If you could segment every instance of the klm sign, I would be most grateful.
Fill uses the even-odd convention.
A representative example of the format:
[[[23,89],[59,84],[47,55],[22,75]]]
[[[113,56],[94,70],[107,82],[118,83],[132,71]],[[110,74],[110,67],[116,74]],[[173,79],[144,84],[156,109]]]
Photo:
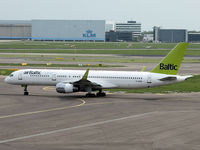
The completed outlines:
[[[85,38],[96,38],[96,33],[92,33],[94,32],[91,30],[87,30],[86,33],[85,33],[81,35]]]

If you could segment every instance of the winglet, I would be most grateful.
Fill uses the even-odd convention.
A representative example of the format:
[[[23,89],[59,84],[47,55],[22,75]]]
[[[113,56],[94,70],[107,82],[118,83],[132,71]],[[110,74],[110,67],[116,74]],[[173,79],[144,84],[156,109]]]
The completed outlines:
[[[188,43],[184,43],[182,42],[178,44],[177,45],[174,49],[170,51],[168,55],[151,71],[149,72],[155,73],[168,74],[172,75],[176,75],[178,73],[178,69],[179,69],[184,56],[186,50],[188,46]]]
[[[80,80],[87,80],[89,72],[89,69],[87,69],[82,79]]]
[[[146,67],[145,65],[142,69],[142,72],[145,72],[146,71]]]

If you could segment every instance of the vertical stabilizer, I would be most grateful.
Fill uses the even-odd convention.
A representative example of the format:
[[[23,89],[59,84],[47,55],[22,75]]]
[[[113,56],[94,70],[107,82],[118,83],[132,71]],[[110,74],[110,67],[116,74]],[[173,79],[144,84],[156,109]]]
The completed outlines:
[[[176,75],[178,73],[178,69],[179,69],[184,56],[186,50],[188,46],[188,43],[179,43],[174,49],[170,51],[166,57],[151,71],[149,72],[155,73],[168,74],[172,75]]]

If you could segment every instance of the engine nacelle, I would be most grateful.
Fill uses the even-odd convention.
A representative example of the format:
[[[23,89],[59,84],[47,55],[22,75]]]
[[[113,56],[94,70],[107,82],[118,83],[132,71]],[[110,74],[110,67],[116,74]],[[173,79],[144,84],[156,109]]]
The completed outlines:
[[[69,93],[78,92],[79,91],[77,87],[75,87],[71,84],[67,83],[58,83],[56,86],[56,91],[59,93]]]

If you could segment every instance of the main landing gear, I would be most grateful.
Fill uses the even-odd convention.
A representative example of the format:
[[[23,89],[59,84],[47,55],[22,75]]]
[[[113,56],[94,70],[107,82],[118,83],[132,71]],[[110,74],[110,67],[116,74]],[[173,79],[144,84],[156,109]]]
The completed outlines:
[[[90,92],[86,94],[86,97],[105,97],[106,95],[106,93],[104,92],[101,91],[103,90],[99,90],[98,94],[97,92],[95,96],[95,94]]]
[[[24,85],[24,95],[29,95],[29,93],[27,89],[27,85]]]
[[[86,97],[94,97],[97,96],[93,93],[88,93],[87,92]]]
[[[100,90],[97,94],[96,92],[96,96],[99,97],[105,97],[106,95],[106,93],[101,91]]]

